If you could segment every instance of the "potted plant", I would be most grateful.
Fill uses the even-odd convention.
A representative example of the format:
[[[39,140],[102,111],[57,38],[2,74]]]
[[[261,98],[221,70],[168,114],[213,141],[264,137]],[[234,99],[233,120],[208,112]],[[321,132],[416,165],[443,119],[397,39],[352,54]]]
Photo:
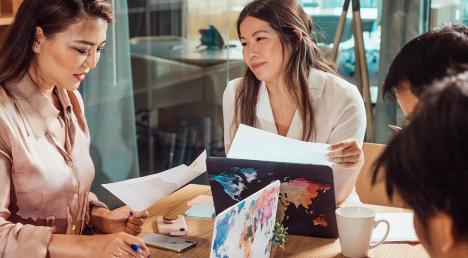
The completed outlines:
[[[277,220],[275,222],[273,234],[272,243],[272,248],[271,252],[270,257],[274,257],[277,249],[280,248],[284,250],[285,241],[286,241],[287,230],[288,228],[283,226],[283,224]]]

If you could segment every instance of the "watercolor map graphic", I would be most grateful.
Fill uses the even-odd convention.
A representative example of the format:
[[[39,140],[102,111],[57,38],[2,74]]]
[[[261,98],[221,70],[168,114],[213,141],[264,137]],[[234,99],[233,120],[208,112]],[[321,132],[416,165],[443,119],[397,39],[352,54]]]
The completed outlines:
[[[269,257],[270,253],[277,208],[280,184],[279,181],[275,181],[259,191],[225,210],[216,217],[214,229],[214,233],[210,257],[244,257],[246,258]]]
[[[288,230],[289,234],[333,238],[337,237],[336,219],[334,213],[335,207],[335,196],[333,186],[333,182],[325,182],[328,180],[313,180],[312,176],[315,171],[304,171],[307,165],[299,164],[294,164],[298,166],[291,166],[288,168],[282,166],[250,167],[245,165],[228,167],[224,166],[218,167],[214,170],[209,170],[209,178],[213,196],[225,196],[221,198],[214,198],[216,211],[218,213],[233,204],[242,200],[254,192],[275,180],[281,181],[281,187],[277,212],[277,218]],[[321,179],[320,176],[316,179]]]

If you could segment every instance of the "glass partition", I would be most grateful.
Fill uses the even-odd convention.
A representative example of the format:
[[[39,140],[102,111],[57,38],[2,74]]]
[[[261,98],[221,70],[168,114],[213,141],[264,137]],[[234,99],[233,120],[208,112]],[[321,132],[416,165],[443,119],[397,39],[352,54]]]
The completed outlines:
[[[87,108],[87,115],[95,144],[92,158],[98,160],[97,177],[105,174],[100,182],[116,181],[126,177],[155,173],[184,163],[189,164],[205,148],[210,156],[224,156],[222,102],[222,95],[228,81],[243,75],[246,69],[242,59],[242,48],[238,40],[235,24],[238,15],[248,0],[113,0],[117,19],[108,35],[108,46],[94,74],[101,74],[89,77],[82,90]],[[363,25],[363,35],[370,80],[372,103],[377,99],[378,72],[381,42],[381,1],[361,1],[361,14]],[[344,0],[300,0],[313,20],[317,43],[326,55],[330,51]],[[355,83],[355,61],[350,8],[339,50],[337,69],[343,78]],[[459,21],[467,23],[467,0],[462,0],[438,9],[438,18],[431,17],[431,22]],[[117,130],[119,139],[110,135],[108,130]],[[431,10],[435,8],[437,1],[432,1]],[[206,178],[196,181],[206,183]],[[113,177],[114,173],[122,176]],[[112,120],[120,122],[107,123]],[[440,1],[446,4],[451,1]],[[126,152],[119,151],[124,147]],[[127,157],[134,156],[136,160]],[[108,85],[103,87],[94,85]]]

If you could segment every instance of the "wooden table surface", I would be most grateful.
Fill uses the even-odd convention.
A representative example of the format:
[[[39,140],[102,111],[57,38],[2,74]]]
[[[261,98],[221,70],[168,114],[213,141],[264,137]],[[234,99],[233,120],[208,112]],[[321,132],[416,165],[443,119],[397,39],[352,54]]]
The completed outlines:
[[[283,257],[312,257],[317,258],[342,257],[338,240],[288,235],[284,251],[279,248],[275,254],[274,258]],[[186,217],[188,229],[188,235],[184,237],[198,242],[196,247],[182,253],[177,253],[150,247],[151,257],[209,257],[213,230],[214,219],[206,219],[202,218]],[[161,215],[169,213],[176,214],[184,214],[188,208],[187,202],[200,194],[211,195],[210,186],[190,184],[163,199],[149,210],[150,214],[150,218],[145,222],[144,228],[144,232],[153,232],[156,228],[156,215]],[[369,256],[381,258],[389,257],[429,257],[428,255],[420,244],[400,243],[385,243],[370,251]],[[372,205],[363,205],[379,212],[405,212],[408,210],[397,208]],[[351,204],[343,204],[346,206]]]

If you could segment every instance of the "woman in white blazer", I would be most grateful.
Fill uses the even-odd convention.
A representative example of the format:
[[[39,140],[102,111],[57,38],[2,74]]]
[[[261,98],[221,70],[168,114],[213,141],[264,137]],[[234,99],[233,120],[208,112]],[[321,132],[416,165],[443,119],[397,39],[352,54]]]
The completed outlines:
[[[337,76],[335,72],[320,54],[319,50],[311,38],[312,28],[311,20],[296,0],[255,0],[247,5],[241,13],[237,22],[237,31],[243,47],[243,59],[248,68],[244,77],[230,81],[223,96],[224,136],[226,153],[228,152],[239,123],[245,124],[294,139],[331,144],[329,158],[334,163],[333,168],[336,198],[338,204],[344,201],[360,201],[353,189],[363,163],[362,144],[365,132],[366,122],[364,103],[356,87]]]

